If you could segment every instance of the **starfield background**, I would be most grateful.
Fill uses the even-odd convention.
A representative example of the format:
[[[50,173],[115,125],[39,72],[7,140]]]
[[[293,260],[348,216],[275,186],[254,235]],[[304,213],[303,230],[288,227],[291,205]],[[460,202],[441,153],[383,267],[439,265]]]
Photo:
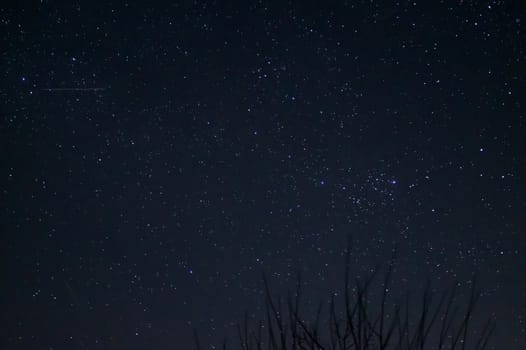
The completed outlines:
[[[264,316],[263,271],[276,295],[294,288],[297,271],[302,272],[306,303],[326,302],[341,291],[347,237],[352,237],[352,274],[362,277],[397,252],[391,293],[418,295],[428,278],[437,291],[457,283],[460,293],[468,293],[475,273],[482,291],[473,324],[494,317],[497,326],[490,349],[526,349],[525,112],[526,61],[525,7],[522,1],[190,1],[159,2],[139,1],[4,1],[0,6],[0,204],[1,249],[0,278],[0,348],[5,349],[193,349],[193,328],[200,334],[203,349],[234,333],[246,310],[251,321]]]

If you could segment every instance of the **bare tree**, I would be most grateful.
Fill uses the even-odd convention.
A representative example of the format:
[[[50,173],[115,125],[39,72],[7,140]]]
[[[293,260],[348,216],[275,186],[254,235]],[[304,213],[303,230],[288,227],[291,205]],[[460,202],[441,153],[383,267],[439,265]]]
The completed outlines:
[[[417,311],[407,295],[403,302],[393,302],[388,305],[388,293],[392,280],[393,265],[395,260],[394,254],[386,269],[374,268],[370,274],[363,279],[355,278],[351,281],[350,264],[350,245],[348,245],[345,256],[345,271],[342,302],[338,305],[333,294],[326,312],[323,308],[323,303],[319,303],[311,321],[307,321],[302,313],[302,281],[300,273],[294,295],[289,294],[287,298],[273,297],[269,283],[264,273],[262,278],[265,290],[265,318],[254,324],[250,324],[246,313],[242,324],[237,325],[238,341],[231,349],[254,350],[415,350],[433,349],[442,350],[485,350],[495,327],[495,321],[490,317],[477,334],[471,330],[472,318],[480,293],[474,280],[472,284],[469,296],[464,304],[464,308],[455,305],[459,296],[455,285],[435,298],[428,280],[419,299]],[[373,284],[378,280],[376,284],[382,289],[377,301],[371,303]],[[202,350],[197,333],[195,333],[196,348]],[[227,350],[227,342],[225,338],[222,349]],[[378,278],[383,270],[383,278]]]

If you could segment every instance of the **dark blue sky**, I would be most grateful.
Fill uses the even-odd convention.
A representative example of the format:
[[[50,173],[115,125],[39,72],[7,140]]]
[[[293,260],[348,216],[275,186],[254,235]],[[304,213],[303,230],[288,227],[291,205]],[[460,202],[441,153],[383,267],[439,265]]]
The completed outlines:
[[[399,253],[393,282],[396,291],[418,291],[429,276],[438,289],[456,280],[461,288],[468,288],[476,272],[483,292],[476,320],[496,316],[495,349],[526,349],[525,115],[525,7],[517,1],[350,2],[271,1],[243,2],[201,1],[150,4],[146,2],[9,2],[0,8],[1,43],[0,118],[1,327],[0,346],[4,349],[188,349],[192,343],[191,330],[196,327],[206,343],[220,339],[245,312],[259,318],[263,286],[259,275],[263,269],[278,292],[294,287],[296,270],[302,271],[309,300],[325,300],[342,285],[343,255],[347,235],[354,237],[353,272],[361,275],[377,263],[386,263],[395,247]]]

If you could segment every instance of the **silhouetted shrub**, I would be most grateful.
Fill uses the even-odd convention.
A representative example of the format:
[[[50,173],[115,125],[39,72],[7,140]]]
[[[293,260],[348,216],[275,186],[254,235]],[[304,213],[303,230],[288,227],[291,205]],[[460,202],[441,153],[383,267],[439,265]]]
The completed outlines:
[[[428,349],[447,350],[459,349],[482,350],[486,348],[495,326],[494,320],[490,318],[474,331],[473,327],[472,316],[480,294],[473,280],[469,296],[462,307],[458,305],[456,285],[436,296],[431,290],[431,283],[427,283],[419,298],[410,300],[408,296],[403,302],[388,302],[388,292],[392,278],[393,260],[387,265],[382,279],[379,277],[380,269],[376,268],[364,279],[350,279],[350,248],[346,253],[344,283],[341,303],[336,302],[334,294],[327,310],[323,313],[322,302],[314,313],[313,321],[308,322],[302,315],[302,301],[301,278],[298,274],[297,288],[294,293],[286,298],[276,298],[272,296],[268,281],[264,274],[266,316],[258,324],[250,325],[246,313],[244,322],[237,327],[238,339],[232,348],[247,350],[346,350],[350,349],[363,350],[418,350]],[[371,293],[374,281],[379,281],[380,293]],[[197,333],[195,333],[196,348],[201,349]],[[225,337],[223,349],[229,348]]]

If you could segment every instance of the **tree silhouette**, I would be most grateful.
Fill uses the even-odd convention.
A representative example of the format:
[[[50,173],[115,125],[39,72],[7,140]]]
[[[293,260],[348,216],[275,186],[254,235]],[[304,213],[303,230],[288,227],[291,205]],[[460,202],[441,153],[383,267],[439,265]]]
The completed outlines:
[[[307,321],[302,314],[302,276],[298,274],[297,286],[294,293],[284,298],[272,296],[270,285],[264,273],[262,278],[265,289],[265,318],[256,324],[250,324],[246,312],[243,322],[237,326],[238,342],[231,348],[246,350],[366,350],[421,350],[425,349],[450,350],[485,350],[495,327],[495,322],[491,317],[480,327],[473,328],[472,319],[480,294],[474,279],[467,299],[461,308],[456,285],[440,293],[437,299],[428,280],[418,299],[410,299],[408,293],[402,302],[395,302],[388,305],[388,293],[392,278],[394,255],[385,269],[375,268],[365,279],[355,278],[351,281],[350,270],[350,250],[348,245],[345,256],[345,271],[343,291],[343,301],[338,304],[333,294],[327,311],[323,312],[323,304],[320,302],[312,321]],[[372,296],[372,286],[377,279],[381,292]],[[195,343],[198,350],[202,350],[197,332],[195,332]],[[222,346],[224,350],[229,349],[226,337]],[[380,280],[381,269],[384,274]]]

